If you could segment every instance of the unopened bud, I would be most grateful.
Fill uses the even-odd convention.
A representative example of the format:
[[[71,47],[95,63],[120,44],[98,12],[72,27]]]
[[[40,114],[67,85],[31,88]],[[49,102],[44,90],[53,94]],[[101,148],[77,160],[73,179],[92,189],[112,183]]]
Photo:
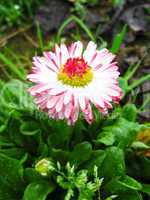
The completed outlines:
[[[53,161],[51,161],[53,160],[49,158],[45,158],[37,162],[35,166],[35,170],[43,176],[47,176],[48,175],[53,171],[55,170],[55,166]]]

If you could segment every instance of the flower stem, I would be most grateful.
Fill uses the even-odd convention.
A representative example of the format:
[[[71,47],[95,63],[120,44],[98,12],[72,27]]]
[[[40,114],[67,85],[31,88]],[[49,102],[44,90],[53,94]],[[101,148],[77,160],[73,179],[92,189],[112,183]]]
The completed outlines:
[[[100,191],[100,189],[98,189],[98,200],[101,200]]]

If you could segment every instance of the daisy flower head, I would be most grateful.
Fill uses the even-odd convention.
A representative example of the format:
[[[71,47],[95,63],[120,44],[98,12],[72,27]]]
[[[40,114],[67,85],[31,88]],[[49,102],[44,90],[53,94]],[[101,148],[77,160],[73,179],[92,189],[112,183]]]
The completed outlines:
[[[95,43],[91,41],[88,44],[85,50],[83,50],[83,44],[79,41],[73,43],[68,47],[64,44],[59,45],[61,46],[56,45],[54,52],[44,52],[42,57],[37,56],[33,58],[33,65],[31,74],[27,76],[29,80],[35,83],[35,85],[29,89],[30,94],[34,96],[36,102],[40,109],[47,112],[50,118],[57,119],[66,119],[69,124],[73,125],[77,121],[80,111],[82,112],[85,118],[88,123],[92,123],[93,119],[93,114],[91,105],[93,105],[102,113],[106,114],[109,108],[112,108],[112,102],[117,102],[121,99],[122,93],[121,89],[118,85],[118,78],[119,74],[117,64],[114,60],[115,56],[106,49],[98,50],[95,48],[97,47]]]

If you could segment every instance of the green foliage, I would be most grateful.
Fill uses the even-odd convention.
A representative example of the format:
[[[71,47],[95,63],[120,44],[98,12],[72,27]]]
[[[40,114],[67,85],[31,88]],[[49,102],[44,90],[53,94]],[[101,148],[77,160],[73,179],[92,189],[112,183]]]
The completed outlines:
[[[34,199],[41,200],[52,198],[56,198],[68,200],[74,199],[83,200],[91,200],[103,198],[109,200],[116,199],[120,200],[128,198],[138,200],[142,199],[141,193],[149,194],[149,185],[145,185],[144,182],[139,182],[136,180],[142,170],[142,179],[145,180],[150,177],[149,169],[150,163],[148,159],[141,155],[134,155],[138,151],[143,151],[148,150],[149,146],[137,140],[137,135],[143,126],[136,122],[137,108],[132,104],[125,105],[124,107],[117,107],[112,114],[107,119],[97,116],[95,125],[88,127],[84,121],[79,120],[75,127],[70,127],[63,121],[54,121],[49,119],[47,115],[37,110],[36,106],[34,105],[33,100],[27,92],[28,84],[18,80],[13,80],[7,83],[1,82],[0,85],[1,89],[0,114],[0,168],[1,172],[0,181],[0,200],[18,200],[22,198],[26,200]],[[102,196],[105,192],[105,197]],[[57,191],[59,187],[60,192]]]
[[[0,14],[1,12],[0,19],[0,24],[2,25],[4,24],[9,26],[18,25],[22,23],[25,19],[26,14],[29,17],[31,17],[32,16],[35,9],[42,1],[40,0],[27,0],[29,1],[23,0],[18,0],[20,1],[14,0],[10,0],[4,1],[6,0],[1,0],[0,5]]]

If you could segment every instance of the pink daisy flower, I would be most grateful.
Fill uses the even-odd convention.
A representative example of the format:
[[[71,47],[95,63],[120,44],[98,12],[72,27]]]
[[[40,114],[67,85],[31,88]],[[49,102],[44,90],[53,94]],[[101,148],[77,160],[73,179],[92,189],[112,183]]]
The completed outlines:
[[[56,45],[54,52],[44,52],[44,57],[39,57],[37,56],[33,58],[33,62],[32,73],[28,75],[28,79],[37,84],[29,89],[30,94],[35,97],[35,101],[41,110],[48,112],[50,118],[61,119],[66,119],[69,124],[74,124],[78,118],[80,110],[82,111],[84,116],[88,123],[92,123],[93,119],[93,115],[91,105],[92,104],[101,112],[105,114],[107,113],[109,108],[112,108],[112,102],[116,102],[116,103],[120,100],[122,93],[117,81],[119,74],[117,64],[114,60],[115,56],[106,49],[98,50],[96,49],[96,45],[93,41],[89,42],[85,50],[83,50],[83,45],[80,41],[74,43],[68,47],[62,43],[60,46]]]

